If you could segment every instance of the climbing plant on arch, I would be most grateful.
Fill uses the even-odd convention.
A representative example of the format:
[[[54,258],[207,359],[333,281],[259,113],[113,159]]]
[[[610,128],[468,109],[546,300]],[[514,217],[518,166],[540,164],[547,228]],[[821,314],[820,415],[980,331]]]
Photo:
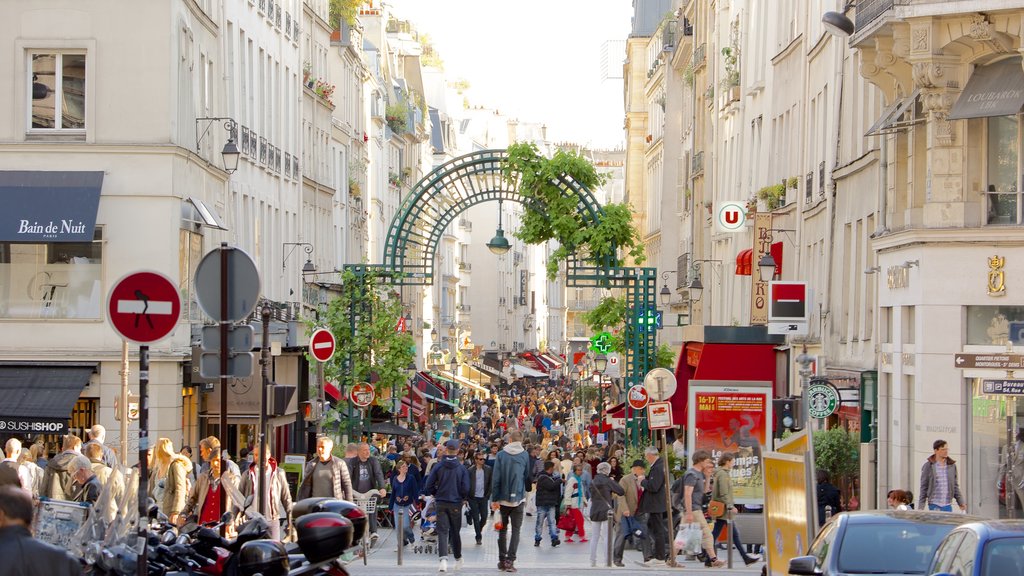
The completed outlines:
[[[593,287],[624,290],[630,314],[629,322],[636,322],[656,306],[656,269],[622,265],[622,251],[639,263],[644,255],[627,205],[600,205],[589,188],[601,185],[602,177],[587,160],[573,153],[559,152],[549,159],[542,157],[532,144],[519,144],[504,150],[482,150],[458,157],[435,168],[416,184],[400,206],[390,225],[384,248],[383,263],[350,267],[358,274],[371,269],[395,285],[429,285],[433,283],[435,254],[445,229],[464,211],[477,204],[499,200],[520,203],[525,207],[522,227],[516,236],[525,242],[539,244],[553,239],[560,243],[548,264],[548,277],[554,279],[562,269],[568,287]],[[635,329],[625,344],[623,366],[627,388],[641,383],[645,374],[655,366],[655,332]],[[633,437],[646,428],[644,416],[638,413],[634,419],[629,413]]]

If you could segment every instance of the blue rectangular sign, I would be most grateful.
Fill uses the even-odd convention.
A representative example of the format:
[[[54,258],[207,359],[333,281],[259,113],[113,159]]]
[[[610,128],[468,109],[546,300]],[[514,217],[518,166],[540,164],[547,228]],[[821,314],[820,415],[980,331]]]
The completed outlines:
[[[1005,379],[999,380],[983,379],[983,392],[987,394],[1020,395],[1024,395],[1024,380],[1011,380]]]
[[[56,242],[89,242],[93,240],[95,224],[104,172],[38,171],[0,171],[0,205],[3,209],[0,213],[0,241],[33,243]]]

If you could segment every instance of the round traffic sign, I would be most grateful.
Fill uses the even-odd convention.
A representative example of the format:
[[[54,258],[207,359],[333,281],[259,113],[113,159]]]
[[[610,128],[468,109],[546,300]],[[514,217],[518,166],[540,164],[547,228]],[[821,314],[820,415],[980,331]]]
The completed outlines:
[[[336,342],[332,333],[327,328],[319,328],[312,333],[310,340],[310,354],[317,360],[321,362],[327,362],[332,358],[336,348]]]
[[[675,375],[669,370],[665,368],[656,368],[647,373],[644,379],[644,385],[648,391],[651,399],[655,401],[665,401],[672,397],[676,390],[677,385]]]
[[[504,360],[503,365],[506,369],[507,368],[511,367],[511,361],[506,359],[507,360]]]
[[[249,316],[255,308],[260,292],[260,278],[254,262],[246,252],[240,248],[223,246],[208,253],[202,258],[195,272],[195,288],[198,305],[207,316],[218,322],[238,322]],[[221,291],[221,252],[226,252],[227,266],[227,299],[226,314],[222,314]]]
[[[643,385],[635,385],[630,387],[627,393],[627,400],[630,407],[635,410],[642,410],[646,407],[650,400],[648,392]]]
[[[108,320],[116,332],[124,339],[142,345],[147,345],[162,339],[171,333],[177,325],[181,310],[180,296],[176,284],[163,274],[151,271],[141,271],[127,274],[115,283],[108,296],[107,304]]]
[[[375,393],[373,386],[367,383],[366,382],[354,384],[350,390],[349,398],[353,405],[362,408],[369,406],[374,401]]]
[[[838,390],[829,380],[812,380],[808,387],[808,415],[812,418],[826,418],[836,412],[840,403],[840,398]]]

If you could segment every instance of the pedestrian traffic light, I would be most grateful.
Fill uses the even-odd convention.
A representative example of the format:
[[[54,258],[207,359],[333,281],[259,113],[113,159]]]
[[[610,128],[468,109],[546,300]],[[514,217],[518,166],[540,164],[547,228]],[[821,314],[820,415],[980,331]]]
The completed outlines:
[[[802,428],[802,420],[800,417],[800,399],[796,398],[778,398],[773,400],[773,415],[775,436],[780,438],[785,431],[794,431]]]

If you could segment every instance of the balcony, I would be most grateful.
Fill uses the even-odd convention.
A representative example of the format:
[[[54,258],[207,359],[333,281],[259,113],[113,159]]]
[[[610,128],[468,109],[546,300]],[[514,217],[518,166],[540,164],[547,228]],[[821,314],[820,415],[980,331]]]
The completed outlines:
[[[456,306],[456,308],[459,312],[466,313],[470,313],[471,311],[471,305],[467,304],[461,304]]]
[[[691,66],[694,71],[698,70],[704,66],[706,62],[706,44],[701,44],[694,49]]]
[[[699,175],[703,173],[704,168],[703,157],[703,151],[699,151],[694,154],[691,160],[691,172],[693,176]]]
[[[472,269],[472,265],[470,262],[466,262],[462,261],[464,262],[460,262],[458,266],[459,270],[464,271],[471,271]]]
[[[459,228],[468,231],[472,231],[473,225],[468,219],[464,218],[460,218],[458,222]]]
[[[882,15],[893,8],[894,4],[894,0],[858,0],[855,18],[855,28],[858,32],[864,29]]]

